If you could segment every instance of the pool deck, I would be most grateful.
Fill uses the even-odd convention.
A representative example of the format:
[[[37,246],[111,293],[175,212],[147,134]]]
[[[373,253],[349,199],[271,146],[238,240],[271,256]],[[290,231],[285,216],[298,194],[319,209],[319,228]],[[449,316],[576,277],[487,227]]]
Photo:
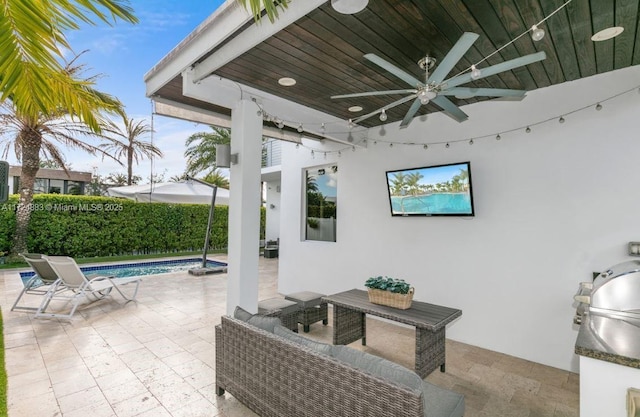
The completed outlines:
[[[0,299],[4,321],[5,359],[8,378],[8,408],[10,417],[188,417],[257,417],[228,393],[221,397],[215,395],[214,327],[226,311],[227,273],[197,277],[184,272],[143,277],[137,303],[122,304],[118,294],[80,309],[71,321],[45,319],[35,320],[32,313],[8,311],[22,286],[18,272],[1,271],[0,276]],[[447,373],[431,373],[426,380],[466,395],[466,417],[578,417],[578,375],[447,339]],[[355,342],[349,346],[382,356],[412,370],[414,358],[414,333],[412,329],[367,318],[367,347]],[[278,258],[259,259],[259,299],[277,296]],[[316,323],[305,336],[331,344],[332,327]],[[208,258],[226,262],[226,256],[215,254]]]
[[[214,390],[214,327],[226,311],[226,273],[197,277],[182,272],[143,277],[137,303],[121,304],[122,300],[117,294],[78,310],[72,321],[44,319],[34,319],[32,313],[9,311],[22,285],[17,271],[2,271],[0,275],[0,297],[4,324],[9,416],[121,417],[136,416],[162,417],[167,416],[256,416],[230,396],[216,397]],[[277,270],[278,259],[260,259],[260,298],[276,296]],[[207,258],[227,262],[226,255],[215,254]],[[28,304],[38,305],[38,297],[26,295]]]

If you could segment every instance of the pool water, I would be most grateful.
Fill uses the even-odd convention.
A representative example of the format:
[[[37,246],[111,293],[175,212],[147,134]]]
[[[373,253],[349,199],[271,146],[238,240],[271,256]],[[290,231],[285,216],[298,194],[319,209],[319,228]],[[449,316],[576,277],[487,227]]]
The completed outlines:
[[[194,268],[198,268],[202,266],[202,258],[189,258],[185,259],[162,261],[154,261],[134,263],[119,264],[85,267],[80,268],[86,275],[97,274],[109,275],[118,278],[137,276],[153,275],[174,272],[185,271]],[[35,274],[33,271],[19,273],[24,284]],[[227,264],[222,262],[207,260],[207,267],[216,267],[227,266]]]
[[[471,214],[471,202],[469,193],[439,193],[435,194],[416,196],[392,196],[391,202],[393,213],[398,214],[421,214],[440,213],[463,214]]]

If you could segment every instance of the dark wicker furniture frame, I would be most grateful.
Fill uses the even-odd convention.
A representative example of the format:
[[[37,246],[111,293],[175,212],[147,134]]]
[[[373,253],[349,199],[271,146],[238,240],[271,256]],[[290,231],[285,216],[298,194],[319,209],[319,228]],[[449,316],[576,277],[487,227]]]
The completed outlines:
[[[227,391],[246,406],[262,417],[324,417],[347,416],[370,417],[424,417],[423,394],[369,374],[337,360],[230,317],[223,316],[220,325],[216,326],[216,394],[222,395]]]
[[[328,307],[326,302],[321,302],[319,306],[315,306],[304,309],[301,309],[299,316],[299,321],[303,326],[303,332],[309,332],[310,328],[310,325],[319,321],[322,321],[323,325],[328,325]]]
[[[415,370],[420,377],[424,378],[439,366],[442,372],[445,372],[445,325],[463,315],[461,310],[420,302],[414,300],[410,309],[402,310],[370,303],[366,291],[354,289],[340,293],[323,297],[323,301],[333,304],[333,344],[348,344],[362,338],[362,345],[366,345],[366,314],[370,314],[416,327]]]

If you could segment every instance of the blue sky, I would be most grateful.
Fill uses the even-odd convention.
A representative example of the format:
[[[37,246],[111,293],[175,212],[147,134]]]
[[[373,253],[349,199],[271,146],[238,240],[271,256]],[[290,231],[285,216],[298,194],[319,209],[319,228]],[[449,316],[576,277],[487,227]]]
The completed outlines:
[[[100,22],[97,26],[85,26],[80,30],[66,33],[75,54],[87,49],[78,62],[86,64],[88,70],[85,75],[103,74],[97,88],[116,97],[126,106],[126,111],[130,118],[151,120],[151,102],[145,95],[144,75],[175,46],[222,4],[222,0],[175,1],[171,0],[130,0],[140,23],[136,25],[119,22],[113,27]],[[164,152],[165,158],[154,160],[154,173],[166,173],[166,178],[181,174],[185,167],[183,154],[185,139],[194,132],[207,131],[207,126],[155,115],[153,141]],[[125,173],[126,169],[113,161],[105,160],[81,152],[71,151],[61,147],[73,170],[96,171],[103,176],[116,171]],[[150,161],[142,161],[139,166],[134,166],[134,173],[146,180],[150,175]],[[13,158],[9,163],[16,164]],[[69,58],[74,54],[69,51]]]

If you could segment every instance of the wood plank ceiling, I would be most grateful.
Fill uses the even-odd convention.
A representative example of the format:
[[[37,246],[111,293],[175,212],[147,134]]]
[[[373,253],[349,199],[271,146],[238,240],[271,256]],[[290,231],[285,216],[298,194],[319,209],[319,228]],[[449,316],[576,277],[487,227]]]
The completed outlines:
[[[421,80],[425,75],[416,62],[428,54],[441,61],[463,32],[477,32],[480,37],[454,68],[447,78],[467,69],[520,35],[562,5],[566,0],[370,0],[366,9],[354,15],[340,15],[327,3],[216,71],[215,74],[296,102],[346,120],[373,111],[403,96],[381,96],[331,100],[331,95],[410,88],[405,83],[362,57],[368,53],[376,54]],[[546,51],[547,60],[469,83],[464,86],[532,90],[634,65],[640,64],[639,0],[574,0],[543,24],[546,35],[540,42],[533,42],[528,34],[487,59],[480,68],[539,51]],[[591,35],[610,26],[623,26],[625,31],[614,39],[602,42],[591,42]],[[387,123],[401,120],[410,106],[411,102],[389,110]],[[282,87],[277,82],[280,77],[292,77],[298,81],[294,87]],[[449,98],[460,107],[486,98],[457,99]],[[179,82],[174,82],[174,91],[159,92],[179,101]],[[417,115],[442,110],[433,104],[422,106]],[[361,122],[363,126],[371,127],[382,123],[376,116]],[[346,109],[355,105],[363,106],[363,112],[353,114]]]

